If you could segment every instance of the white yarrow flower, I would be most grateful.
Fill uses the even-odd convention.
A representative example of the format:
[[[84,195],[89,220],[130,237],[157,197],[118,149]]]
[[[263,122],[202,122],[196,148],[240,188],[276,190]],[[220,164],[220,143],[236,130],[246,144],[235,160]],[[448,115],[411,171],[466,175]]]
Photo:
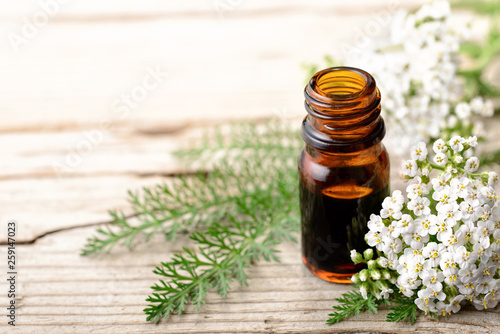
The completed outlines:
[[[449,149],[448,148],[446,144],[443,139],[439,139],[435,141],[433,145],[433,149],[436,154],[439,153],[447,153],[445,152]]]
[[[424,142],[419,142],[417,145],[412,147],[411,150],[411,158],[414,160],[422,161],[426,159],[428,153],[426,145]]]
[[[484,107],[484,103],[483,98],[478,96],[478,97],[473,98],[470,102],[470,107],[473,113],[474,112],[476,114],[481,114]]]
[[[378,216],[380,215],[371,214],[370,219],[367,224],[368,228],[372,231],[377,232],[381,232],[384,228],[385,226],[382,220],[382,217]]]
[[[406,189],[408,198],[413,199],[417,197],[425,196],[425,195],[429,194],[429,190],[428,189],[427,184],[426,184],[418,182],[414,183],[411,183]]]
[[[451,138],[448,143],[449,144],[451,148],[455,153],[460,152],[464,149],[463,142],[464,144],[465,140],[463,137],[459,136],[455,136]]]
[[[468,103],[462,102],[461,101],[455,108],[455,112],[459,119],[463,120],[469,118],[471,114],[471,108]]]
[[[428,199],[424,197],[417,197],[412,199],[411,199],[409,203],[408,204],[408,209],[412,210],[416,216],[427,215],[431,214],[430,213],[430,209],[429,207],[430,203],[429,199]]]
[[[442,156],[441,160],[435,161],[438,166],[430,164],[423,145],[412,147],[412,159],[406,161],[406,178],[410,180],[406,190],[407,202],[401,191],[394,191],[391,196],[384,199],[379,215],[371,215],[367,224],[370,231],[365,236],[368,245],[376,248],[380,253],[379,259],[369,261],[368,268],[360,273],[355,280],[364,283],[364,297],[371,293],[376,298],[389,298],[392,292],[388,284],[395,284],[402,294],[413,299],[418,308],[425,312],[437,312],[444,314],[459,311],[463,303],[468,302],[481,309],[495,307],[500,299],[500,280],[497,275],[500,267],[500,208],[494,186],[499,181],[496,173],[473,174],[479,166],[479,160],[475,157],[464,158],[467,153],[463,149],[475,146],[475,138],[466,139],[456,135],[447,142],[437,140],[433,146],[437,157]],[[446,151],[450,147],[454,152],[453,158],[448,161]],[[429,170],[426,174],[421,172],[422,165]],[[433,168],[440,170],[438,175],[434,174]]]
[[[464,169],[468,172],[471,173],[476,172],[479,167],[479,159],[476,157],[471,157],[466,161]]]
[[[397,221],[397,225],[396,225],[399,229],[399,230],[402,235],[411,233],[414,231],[415,227],[413,222],[413,218],[409,215],[408,214],[404,214],[401,216],[401,220]]]
[[[403,175],[413,177],[417,175],[418,170],[418,166],[415,160],[407,160],[402,163],[402,171]]]
[[[478,140],[476,136],[472,136],[470,137],[466,140],[466,144],[470,146],[471,147],[476,147],[478,143]]]
[[[462,295],[457,295],[449,304],[446,308],[446,312],[451,313],[451,312],[455,313],[459,311],[461,308],[461,303],[464,299],[465,297]]]
[[[494,172],[489,172],[488,175],[488,185],[493,187],[494,186],[498,183],[499,180],[499,176]]]
[[[421,235],[422,236],[424,236],[428,234],[430,235],[434,235],[438,232],[437,218],[436,216],[431,214],[432,215],[424,215],[420,218],[415,219],[414,224],[416,226],[415,231]]]
[[[439,153],[435,155],[433,160],[438,166],[442,166],[446,164],[448,161],[448,157],[443,153]]]

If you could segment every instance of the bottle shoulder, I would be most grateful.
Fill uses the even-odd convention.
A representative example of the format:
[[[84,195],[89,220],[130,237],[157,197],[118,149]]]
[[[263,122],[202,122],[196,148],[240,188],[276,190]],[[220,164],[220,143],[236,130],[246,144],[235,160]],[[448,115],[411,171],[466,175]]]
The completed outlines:
[[[324,186],[346,182],[355,182],[359,184],[377,183],[381,187],[385,187],[389,181],[389,158],[388,153],[384,146],[380,145],[379,149],[373,148],[367,152],[367,150],[348,153],[350,154],[324,154],[309,150],[306,145],[300,153],[298,161],[299,177],[304,181]]]

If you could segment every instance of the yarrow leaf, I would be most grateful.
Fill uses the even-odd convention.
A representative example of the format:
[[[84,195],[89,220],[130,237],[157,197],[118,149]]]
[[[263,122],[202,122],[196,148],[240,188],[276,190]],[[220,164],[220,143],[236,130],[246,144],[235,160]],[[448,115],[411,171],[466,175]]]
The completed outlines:
[[[120,212],[112,213],[114,224],[97,229],[97,236],[88,240],[81,254],[87,255],[107,251],[120,244],[132,247],[143,237],[147,240],[157,233],[163,233],[169,239],[174,239],[179,231],[188,231],[193,244],[155,268],[154,272],[159,278],[147,299],[148,305],[144,310],[148,320],[157,322],[173,313],[183,313],[187,305],[192,304],[198,309],[204,304],[209,291],[213,290],[225,298],[234,284],[248,285],[248,269],[259,261],[279,261],[277,245],[285,241],[295,242],[300,220],[298,200],[296,158],[303,144],[297,131],[282,123],[271,122],[263,126],[251,125],[235,125],[230,128],[230,137],[220,129],[205,137],[202,149],[186,150],[178,154],[189,160],[202,163],[206,171],[192,175],[175,178],[172,182],[145,189],[138,193],[129,192],[130,202],[134,211],[133,217],[127,217]]]
[[[415,304],[413,299],[400,295],[391,300],[395,305],[390,308],[391,312],[387,314],[387,321],[392,322],[396,322],[407,321],[412,324],[416,321],[418,309],[416,304]]]
[[[379,303],[376,298],[370,295],[365,299],[360,292],[356,291],[350,291],[341,295],[343,296],[335,299],[339,304],[332,307],[336,312],[329,314],[329,319],[325,322],[328,324],[333,324],[339,322],[348,318],[353,315],[359,315],[361,312],[368,311],[372,313],[378,313],[378,305]]]
[[[88,255],[111,251],[115,245],[123,245],[131,249],[142,240],[147,240],[159,233],[164,234],[169,241],[175,239],[179,231],[204,230],[214,221],[227,221],[226,215],[236,214],[236,203],[262,197],[261,201],[265,198],[264,193],[279,194],[278,198],[285,200],[296,200],[296,157],[303,144],[297,131],[286,125],[271,121],[264,126],[253,124],[236,124],[231,126],[227,136],[224,136],[220,128],[216,128],[212,134],[205,137],[200,148],[186,149],[176,153],[189,161],[204,162],[203,167],[212,166],[210,170],[174,178],[165,183],[156,186],[143,188],[141,192],[128,192],[130,204],[134,213],[128,216],[118,211],[111,211],[112,223],[96,230],[96,235],[88,239],[80,254]],[[298,203],[294,203],[296,211],[298,215]],[[269,202],[266,207],[270,208],[274,202]],[[252,214],[254,208],[250,208],[247,213]],[[271,233],[281,233],[277,230]]]

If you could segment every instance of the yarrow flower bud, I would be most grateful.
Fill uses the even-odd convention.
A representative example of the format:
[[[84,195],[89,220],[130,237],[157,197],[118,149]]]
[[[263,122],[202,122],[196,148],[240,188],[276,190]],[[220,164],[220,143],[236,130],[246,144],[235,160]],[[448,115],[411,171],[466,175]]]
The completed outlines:
[[[364,299],[367,299],[368,295],[368,285],[365,283],[361,283],[359,286],[361,295],[362,295]]]
[[[352,276],[351,277],[350,279],[352,283],[357,284],[360,282],[359,275],[360,274],[356,274]]]
[[[392,277],[390,271],[386,269],[382,269],[384,270],[381,270],[381,273],[384,280],[390,280]]]
[[[355,250],[353,248],[350,253],[351,260],[356,264],[363,262],[363,258],[362,255]]]
[[[364,251],[363,255],[365,262],[366,262],[372,259],[373,257],[373,249],[369,248]]]
[[[462,158],[464,157],[460,155],[456,155],[454,156],[453,157],[453,161],[458,164],[462,163],[464,158]]]
[[[373,280],[379,280],[382,276],[380,271],[376,269],[372,269],[371,271],[370,269],[370,275]]]
[[[365,269],[361,270],[358,274],[359,280],[363,282],[364,282],[368,279],[369,275],[369,273],[367,269]]]
[[[377,258],[376,262],[379,267],[386,268],[388,264],[388,260],[387,259],[383,257],[378,257],[380,258]]]

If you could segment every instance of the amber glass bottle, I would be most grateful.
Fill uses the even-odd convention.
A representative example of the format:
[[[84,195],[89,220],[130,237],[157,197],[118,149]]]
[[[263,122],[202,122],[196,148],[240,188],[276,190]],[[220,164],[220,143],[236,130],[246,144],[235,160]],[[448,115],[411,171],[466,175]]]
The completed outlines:
[[[367,229],[367,221],[371,213],[379,213],[383,199],[389,194],[389,162],[388,155],[381,141],[385,134],[384,120],[380,117],[380,94],[373,77],[363,70],[349,67],[335,67],[318,72],[311,79],[305,89],[305,107],[308,114],[302,125],[302,136],[306,144],[299,157],[299,176],[301,209],[302,255],[304,263],[317,276],[328,281],[340,283],[349,283],[352,275],[362,269],[363,265],[354,265],[350,259],[350,250],[363,251],[368,247],[363,239]]]

